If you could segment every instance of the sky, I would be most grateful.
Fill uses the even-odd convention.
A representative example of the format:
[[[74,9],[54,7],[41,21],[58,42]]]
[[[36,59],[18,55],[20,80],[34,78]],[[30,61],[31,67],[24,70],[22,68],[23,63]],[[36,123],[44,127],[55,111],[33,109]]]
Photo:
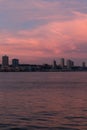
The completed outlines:
[[[63,57],[66,59],[74,59],[78,61],[82,61],[83,60],[87,61],[87,0],[0,0],[0,61],[2,56],[3,55],[7,55],[11,58],[9,59],[16,58],[20,59],[20,62],[25,63],[39,63],[52,62],[53,58],[57,60]]]

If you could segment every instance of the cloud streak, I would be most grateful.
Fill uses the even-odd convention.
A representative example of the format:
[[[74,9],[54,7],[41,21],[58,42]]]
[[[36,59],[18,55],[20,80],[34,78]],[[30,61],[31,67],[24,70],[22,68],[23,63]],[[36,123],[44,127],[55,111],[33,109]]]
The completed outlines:
[[[23,62],[23,57],[27,62],[27,58],[30,57],[30,60],[43,57],[47,58],[48,57],[54,58],[55,57],[64,57],[69,58],[70,56],[74,58],[76,57],[79,58],[86,58],[87,56],[86,49],[87,51],[87,40],[86,36],[87,32],[87,18],[86,7],[87,3],[85,0],[82,4],[82,2],[77,0],[77,1],[73,0],[72,2],[67,0],[66,1],[62,0],[61,1],[57,0],[53,1],[46,0],[48,1],[42,0],[30,0],[32,1],[26,0],[17,1],[15,0],[2,0],[4,1],[0,1],[0,16],[2,20],[1,19],[0,26],[0,43],[1,53],[0,55],[6,54],[11,56],[12,57],[17,56],[15,57],[19,57]]]

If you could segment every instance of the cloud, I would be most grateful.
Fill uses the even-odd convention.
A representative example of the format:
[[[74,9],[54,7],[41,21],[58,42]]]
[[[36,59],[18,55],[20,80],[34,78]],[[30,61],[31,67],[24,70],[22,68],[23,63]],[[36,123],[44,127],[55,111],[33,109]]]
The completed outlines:
[[[51,1],[47,0],[14,0],[4,0],[0,2],[0,18],[1,20],[0,24],[0,28],[11,29],[15,30],[16,29],[24,29],[25,27],[29,29],[34,26],[34,27],[48,23],[54,21],[65,21],[73,19],[74,17],[73,11],[81,12],[85,12],[85,7],[86,9],[87,2],[79,2],[79,0],[75,1],[76,0],[72,1],[66,0],[67,1],[61,0],[62,1],[58,0]]]
[[[81,58],[85,57],[86,59],[87,55],[86,51],[87,49],[87,35],[86,37],[87,31],[87,16],[83,14],[84,15],[77,13],[76,12],[77,17],[78,18],[73,20],[61,22],[51,22],[47,24],[31,30],[21,30],[14,33],[5,31],[1,32],[0,36],[1,52],[3,54],[5,52],[9,54],[9,55],[13,55],[15,56],[16,54],[20,56],[29,56],[33,58],[38,57],[68,57],[70,56],[74,58],[77,57],[81,57]],[[4,44],[1,44],[2,43]]]
[[[16,56],[22,59],[23,57],[26,61],[29,56],[31,58],[29,59],[34,59],[43,57],[47,58],[48,57],[54,58],[53,57],[74,57],[86,58],[87,56],[86,52],[87,48],[87,40],[86,36],[87,32],[87,12],[86,7],[87,3],[86,1],[82,2],[79,0],[75,0],[71,1],[67,0],[53,0],[55,1],[49,0],[19,0],[2,0],[4,1],[0,1],[0,19],[1,17],[0,26],[0,40],[1,56],[5,53],[11,56],[12,57]]]

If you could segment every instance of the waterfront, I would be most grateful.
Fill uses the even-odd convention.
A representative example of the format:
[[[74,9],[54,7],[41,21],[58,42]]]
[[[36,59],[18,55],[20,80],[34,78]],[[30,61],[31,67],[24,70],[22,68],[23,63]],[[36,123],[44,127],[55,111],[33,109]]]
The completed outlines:
[[[87,130],[87,73],[85,72],[58,72],[60,73],[54,72],[27,72],[21,73],[23,72],[11,73],[7,72],[3,73],[1,71],[0,76],[0,130],[13,130],[14,128],[18,128],[21,130],[69,130]]]

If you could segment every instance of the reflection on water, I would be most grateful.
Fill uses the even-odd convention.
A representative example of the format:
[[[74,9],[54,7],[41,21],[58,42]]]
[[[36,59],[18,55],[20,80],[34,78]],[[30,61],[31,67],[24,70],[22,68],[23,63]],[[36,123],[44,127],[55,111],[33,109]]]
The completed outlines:
[[[46,73],[47,72],[39,73],[10,73],[6,72],[8,73],[0,73],[0,130],[87,130],[87,81],[86,76],[87,78],[87,73],[74,73],[69,72],[67,73],[54,73],[56,72],[50,73],[52,72]]]

